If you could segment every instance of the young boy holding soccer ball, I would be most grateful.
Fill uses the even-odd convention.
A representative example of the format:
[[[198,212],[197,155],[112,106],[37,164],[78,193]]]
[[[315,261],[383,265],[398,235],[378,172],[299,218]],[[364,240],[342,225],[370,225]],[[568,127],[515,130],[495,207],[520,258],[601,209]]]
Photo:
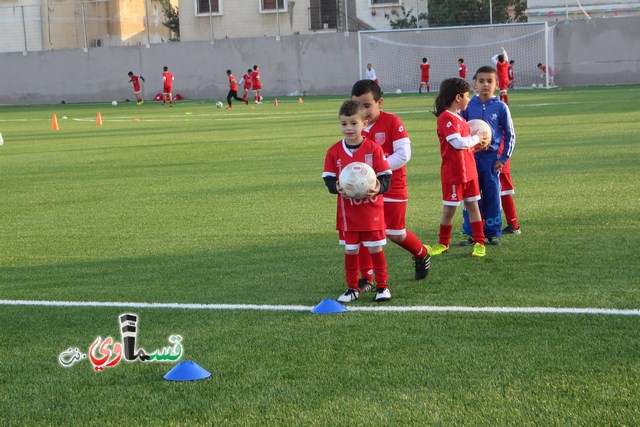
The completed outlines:
[[[338,298],[339,302],[347,303],[358,299],[360,292],[358,280],[359,276],[359,267],[358,254],[361,243],[371,254],[376,284],[376,294],[374,299],[377,303],[392,299],[388,288],[387,263],[382,247],[386,242],[383,199],[380,195],[389,189],[391,178],[391,169],[380,146],[362,135],[363,129],[367,123],[365,107],[358,101],[350,100],[344,102],[339,111],[340,126],[344,138],[330,147],[326,155],[322,177],[330,193],[337,194],[337,223],[336,228],[339,232],[339,243],[345,246],[344,266],[347,285],[347,290]],[[377,178],[376,188],[370,190],[364,199],[349,198],[341,187],[338,179],[342,170],[349,164],[354,162],[360,162],[368,164],[376,172]]]

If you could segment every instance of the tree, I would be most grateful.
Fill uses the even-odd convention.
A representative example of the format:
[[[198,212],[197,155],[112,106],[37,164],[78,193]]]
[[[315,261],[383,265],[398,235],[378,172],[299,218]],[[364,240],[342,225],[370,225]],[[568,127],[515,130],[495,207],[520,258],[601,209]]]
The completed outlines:
[[[180,41],[180,32],[179,19],[178,6],[172,6],[169,0],[160,0],[160,3],[163,10],[164,15],[166,19],[162,24],[169,29],[172,35],[170,38],[171,41]]]
[[[398,18],[394,20],[391,18],[390,14],[386,13],[384,15],[389,22],[392,29],[419,28],[419,21],[427,19],[428,15],[427,13],[420,13],[417,18],[413,13],[413,9],[405,10],[404,6],[401,6],[401,10],[402,16],[398,15]]]
[[[511,22],[526,22],[526,16],[527,0],[433,0],[428,3],[429,26],[433,27],[450,26],[479,25],[489,24],[491,21],[495,24]],[[492,19],[490,19],[490,9],[492,13]]]

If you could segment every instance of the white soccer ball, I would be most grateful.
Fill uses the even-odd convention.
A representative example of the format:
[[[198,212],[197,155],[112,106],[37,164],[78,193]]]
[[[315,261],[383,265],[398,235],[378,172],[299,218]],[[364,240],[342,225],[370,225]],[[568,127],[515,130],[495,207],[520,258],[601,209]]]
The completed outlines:
[[[344,167],[339,176],[339,183],[344,192],[350,197],[356,199],[362,199],[367,197],[367,194],[370,190],[375,189],[377,182],[377,177],[374,169],[365,163],[359,162],[353,162]]]
[[[397,89],[396,89],[395,93],[399,95],[402,94],[402,90],[399,88]]]
[[[488,123],[483,120],[479,119],[469,120],[468,123],[472,136],[477,134],[482,135],[487,134],[491,139],[492,135],[492,131]]]
[[[113,101],[112,102],[112,106],[114,106],[114,107],[118,105],[117,101],[115,100]]]
[[[533,88],[537,88],[537,87],[536,83],[533,83],[531,87]]]
[[[221,108],[223,107],[223,103],[221,101],[217,101],[215,105],[216,105],[217,108]]]
[[[545,84],[542,83],[538,84],[539,89],[540,88],[543,88],[545,86],[543,85]]]

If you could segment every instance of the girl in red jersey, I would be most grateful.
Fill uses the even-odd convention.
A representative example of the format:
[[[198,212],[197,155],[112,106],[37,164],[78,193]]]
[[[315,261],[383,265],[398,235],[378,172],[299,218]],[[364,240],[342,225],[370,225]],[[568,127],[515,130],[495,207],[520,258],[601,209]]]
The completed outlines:
[[[431,255],[437,255],[448,251],[450,242],[454,216],[457,208],[464,201],[466,209],[469,215],[473,238],[475,243],[472,256],[481,257],[485,255],[483,224],[478,204],[480,193],[473,149],[479,144],[484,148],[490,143],[490,137],[486,135],[470,135],[470,129],[466,121],[457,112],[461,110],[465,110],[470,100],[469,96],[470,86],[465,80],[458,78],[450,78],[441,83],[439,93],[434,104],[434,113],[437,117],[437,130],[442,158],[441,173],[443,200],[443,209],[439,234],[439,243],[432,247]]]

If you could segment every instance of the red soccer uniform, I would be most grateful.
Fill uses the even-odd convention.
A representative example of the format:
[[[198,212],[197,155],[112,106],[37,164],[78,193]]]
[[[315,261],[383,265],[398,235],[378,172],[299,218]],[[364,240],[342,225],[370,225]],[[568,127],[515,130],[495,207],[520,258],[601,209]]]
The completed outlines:
[[[508,80],[510,81],[514,80],[514,71],[513,66],[509,65],[508,68]]]
[[[337,200],[336,229],[342,231],[378,231],[385,230],[384,211],[384,204],[382,196],[378,195],[370,199],[358,199],[344,198],[339,194]],[[340,173],[345,166],[354,162],[364,162],[371,166],[377,174],[390,173],[391,170],[380,147],[368,138],[365,138],[359,148],[353,154],[347,147],[343,139],[330,147],[326,155],[323,173],[323,177],[330,176],[339,177]]]
[[[134,83],[133,84],[134,92],[137,93],[141,91],[141,86],[139,80],[139,76],[134,74],[131,78],[130,82]]]
[[[164,93],[171,93],[172,91],[173,75],[168,71],[167,71],[163,73],[163,77],[164,85],[163,83],[164,89]]]
[[[260,90],[261,88],[260,74],[259,71],[255,70],[251,72],[251,78],[252,86],[253,90]]]
[[[252,79],[251,75],[247,74],[244,74],[243,77],[244,82],[243,87],[243,89],[247,91],[252,89]]]
[[[509,75],[508,71],[509,65],[506,60],[502,62],[497,62],[496,65],[498,80],[499,90],[506,90],[508,85],[509,79]]]
[[[466,121],[459,115],[446,110],[437,117],[437,133],[439,138],[442,161],[441,168],[441,176],[442,182],[451,184],[464,183],[477,179],[478,175],[476,167],[473,148],[463,149],[458,150],[449,143],[448,139],[457,134],[461,137],[466,137],[470,136],[470,130]]]
[[[430,64],[426,63],[422,63],[424,64],[420,64],[421,74],[421,82],[429,82],[429,78]]]
[[[406,143],[410,142],[409,137],[401,120],[395,115],[381,111],[379,116],[374,124],[363,129],[362,135],[372,140],[381,147],[387,158],[394,153],[394,144]],[[406,201],[408,198],[408,193],[406,179],[406,166],[402,167],[393,171],[390,188],[383,196],[387,199],[401,200]]]
[[[459,77],[463,79],[465,79],[466,78],[467,68],[465,64],[460,64],[459,67]]]
[[[232,91],[236,91],[237,93],[238,88],[238,84],[234,76],[233,75],[229,75],[229,79],[230,89]]]

